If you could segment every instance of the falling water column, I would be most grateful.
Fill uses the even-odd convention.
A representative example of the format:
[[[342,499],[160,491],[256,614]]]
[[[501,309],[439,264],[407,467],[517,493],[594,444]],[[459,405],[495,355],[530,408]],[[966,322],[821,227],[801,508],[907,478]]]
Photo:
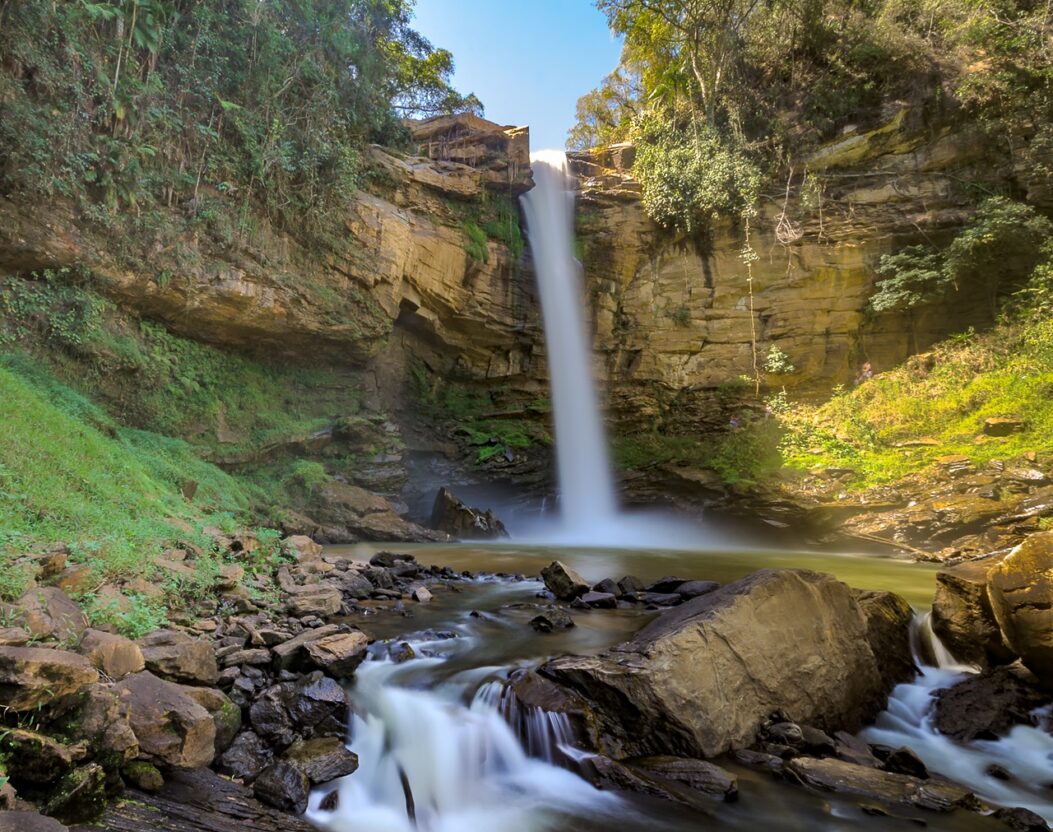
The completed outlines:
[[[567,532],[585,534],[614,519],[616,503],[603,423],[590,362],[591,349],[586,333],[581,269],[573,250],[573,222],[574,194],[564,152],[543,150],[530,155],[535,187],[522,198],[526,215],[529,240],[539,287],[551,385],[562,520]]]

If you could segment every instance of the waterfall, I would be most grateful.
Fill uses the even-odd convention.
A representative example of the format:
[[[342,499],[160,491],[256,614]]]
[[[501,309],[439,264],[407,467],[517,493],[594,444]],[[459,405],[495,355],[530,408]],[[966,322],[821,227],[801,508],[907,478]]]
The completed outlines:
[[[530,155],[535,187],[522,198],[527,221],[528,235],[539,287],[551,385],[563,528],[577,535],[592,532],[615,518],[617,509],[605,431],[592,372],[590,343],[585,325],[582,272],[573,250],[574,191],[565,153],[559,151],[540,151]]]

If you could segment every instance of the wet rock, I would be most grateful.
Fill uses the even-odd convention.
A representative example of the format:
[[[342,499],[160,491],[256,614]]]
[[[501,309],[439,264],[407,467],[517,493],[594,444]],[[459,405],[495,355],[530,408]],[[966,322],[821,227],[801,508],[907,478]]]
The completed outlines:
[[[866,742],[854,735],[840,730],[835,735],[835,746],[834,753],[837,758],[847,762],[876,768],[881,766],[881,761],[875,756]]]
[[[184,693],[180,686],[159,678],[147,670],[128,677],[115,685],[121,711],[126,717],[139,744],[140,756],[144,759],[177,768],[194,768],[207,765],[212,761],[215,751],[216,725],[208,711]]]
[[[905,599],[890,592],[855,591],[855,597],[866,619],[867,639],[878,665],[884,687],[890,690],[897,684],[913,679],[917,672],[910,641],[910,630],[914,615],[913,609]]]
[[[448,489],[444,487],[437,492],[432,511],[430,525],[435,529],[460,539],[495,539],[509,536],[507,530],[492,510],[482,510],[470,507],[458,498]]]
[[[821,791],[852,795],[879,800],[886,803],[908,805],[933,811],[948,812],[956,808],[978,809],[980,804],[968,790],[945,781],[922,780],[902,774],[891,773],[834,759],[816,759],[801,757],[787,763],[784,770],[791,777],[803,785]]]
[[[397,542],[444,541],[449,539],[445,533],[424,528],[401,518],[390,501],[359,487],[333,480],[320,487],[312,496],[308,511],[325,529],[322,538],[331,542],[350,542],[358,540],[367,540]]]
[[[382,551],[372,556],[369,562],[371,566],[388,569],[398,566],[409,564],[415,564],[416,560],[413,555],[406,553],[397,553],[386,551]]]
[[[91,821],[105,809],[107,776],[102,766],[97,763],[89,763],[68,773],[57,783],[43,807],[45,813],[65,823],[70,824]]]
[[[940,570],[937,574],[937,583],[932,612],[932,630],[956,659],[984,667],[1008,662],[1014,658],[1013,652],[1005,642],[999,625],[995,617],[987,587],[989,574],[1003,559],[1005,555],[995,555]]]
[[[17,713],[36,709],[74,694],[99,679],[99,675],[86,658],[74,653],[53,649],[26,647],[0,647],[0,701],[7,710]]]
[[[285,694],[285,702],[294,724],[305,738],[312,736],[344,736],[349,704],[344,688],[335,680],[316,671],[289,685]]]
[[[416,652],[409,643],[404,641],[391,645],[388,649],[388,656],[397,665],[416,658]]]
[[[650,593],[675,594],[681,585],[688,582],[688,579],[680,577],[666,576],[656,581],[645,587],[645,591]]]
[[[306,774],[294,765],[279,759],[271,764],[259,774],[253,785],[253,792],[257,799],[281,810],[301,814],[306,810],[310,791],[310,783]]]
[[[5,729],[0,737],[0,749],[11,763],[10,772],[12,779],[19,783],[24,782],[42,784],[51,782],[73,767],[74,756],[69,747],[48,736],[22,728]],[[80,757],[84,754],[82,749]]]
[[[215,738],[215,753],[219,754],[226,750],[241,729],[242,719],[241,709],[228,697],[217,689],[188,686],[181,686],[182,691],[206,710],[213,719],[216,731]]]
[[[595,706],[598,736],[594,738],[604,752],[617,757],[642,756],[688,750],[698,756],[713,757],[732,748],[748,746],[768,715],[776,712],[797,723],[807,723],[824,730],[857,729],[884,706],[889,690],[867,637],[867,619],[853,591],[830,576],[804,570],[763,570],[657,617],[628,642],[593,657],[561,657],[541,666],[542,674],[573,689]]]
[[[803,750],[812,755],[823,756],[833,755],[836,751],[836,741],[823,731],[808,725],[800,726]]]
[[[216,651],[216,655],[225,669],[231,667],[245,665],[263,667],[271,664],[272,658],[270,650],[262,647],[249,649],[235,649],[229,652]]]
[[[593,591],[589,591],[582,595],[580,599],[583,603],[592,608],[597,608],[614,609],[617,605],[617,599],[614,594]]]
[[[546,587],[560,600],[571,601],[589,591],[589,584],[573,569],[559,561],[555,561],[540,571]]]
[[[1020,672],[1012,668],[1000,667],[968,678],[951,688],[937,691],[934,721],[937,728],[941,733],[961,742],[970,742],[975,739],[993,740],[1006,735],[1014,725],[1036,725],[1033,710],[1047,703],[1048,698]]]
[[[1053,530],[1030,535],[989,572],[988,585],[993,612],[1007,644],[1021,659],[1025,666],[1035,674],[1044,688],[1053,689]]]
[[[123,779],[140,790],[150,792],[157,792],[164,786],[164,779],[157,767],[144,761],[135,761],[124,767],[121,772]]]
[[[778,771],[783,768],[784,760],[776,755],[752,749],[738,749],[731,752],[731,758],[742,765],[752,768],[773,770]]]
[[[13,810],[15,811],[0,811],[0,832],[68,832],[68,827],[56,819],[42,815],[34,811]]]
[[[906,747],[902,747],[892,751],[886,759],[882,767],[885,771],[907,775],[921,779],[929,779],[929,773],[925,764],[912,750]]]
[[[767,739],[771,742],[777,743],[794,748],[802,748],[804,745],[804,736],[801,727],[794,723],[788,722],[780,722],[768,727],[765,732]]]
[[[714,581],[691,580],[683,582],[676,588],[675,592],[684,600],[689,600],[709,593],[719,589],[720,584]]]
[[[1030,810],[1023,808],[999,808],[992,813],[993,818],[1000,821],[1008,828],[1014,832],[1048,832],[1049,827],[1043,818]]]
[[[677,592],[663,593],[646,591],[641,593],[636,594],[636,600],[641,603],[649,605],[653,605],[662,607],[667,606],[674,606],[680,604],[683,599]]]
[[[341,578],[341,590],[345,596],[357,600],[364,600],[370,597],[374,591],[375,587],[365,575],[361,573],[352,571],[346,571]]]
[[[286,605],[290,614],[297,617],[316,616],[324,619],[337,614],[341,611],[343,604],[343,596],[339,589],[329,586],[316,585],[300,588],[286,598]]]
[[[267,689],[252,702],[249,711],[250,724],[257,735],[275,748],[286,748],[297,738],[294,726],[285,704],[285,687],[280,684]]]
[[[145,659],[141,649],[136,643],[122,636],[89,628],[83,635],[77,649],[79,653],[87,657],[94,667],[107,677],[116,680],[145,669]]]
[[[530,622],[531,627],[538,632],[543,633],[549,633],[558,630],[568,629],[575,626],[574,622],[571,616],[562,609],[555,607],[551,607],[546,609],[532,619]]]
[[[591,588],[594,592],[610,594],[617,598],[622,595],[622,591],[614,580],[610,578],[606,578],[596,584]]]
[[[320,785],[353,773],[358,767],[358,756],[347,749],[340,738],[332,737],[325,737],[296,742],[283,754],[283,759],[303,772],[313,785]]]
[[[306,665],[307,658],[306,645],[311,641],[317,640],[339,632],[340,628],[335,624],[330,624],[311,630],[307,630],[292,638],[273,647],[274,665],[276,670],[293,670]]]
[[[687,793],[679,789],[675,785],[625,763],[602,755],[595,755],[587,759],[583,773],[595,785],[602,787],[611,787],[623,791],[631,791],[664,800],[690,806],[695,805]]]
[[[230,746],[219,759],[219,770],[246,783],[255,779],[263,769],[267,767],[273,758],[273,753],[267,743],[258,735],[252,731],[247,731],[238,735]]]
[[[989,436],[994,436],[999,437],[1006,436],[1023,431],[1026,427],[1026,422],[1022,419],[1002,417],[990,417],[984,420],[983,429],[983,433]]]
[[[665,779],[685,784],[695,791],[721,801],[732,802],[738,799],[738,782],[736,777],[719,766],[710,762],[691,758],[667,756],[636,759],[632,761],[634,767]]]
[[[643,583],[638,577],[631,575],[625,575],[618,582],[618,586],[622,594],[643,592],[645,587]]]
[[[421,604],[428,603],[432,600],[433,595],[426,587],[418,586],[413,588],[410,594],[413,599],[414,600]]]
[[[208,641],[192,638],[181,632],[170,630],[159,630],[138,640],[148,670],[157,676],[174,681],[192,684],[215,685],[218,679],[219,671],[213,648]]]
[[[360,630],[346,633],[335,633],[306,641],[304,647],[311,664],[329,675],[338,678],[349,678],[365,658],[368,646],[368,638]]]

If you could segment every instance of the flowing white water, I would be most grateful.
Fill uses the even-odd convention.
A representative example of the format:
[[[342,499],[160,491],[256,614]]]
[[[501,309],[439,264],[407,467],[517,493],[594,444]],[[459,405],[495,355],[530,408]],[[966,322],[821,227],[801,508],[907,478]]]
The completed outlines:
[[[570,741],[568,724],[541,725],[540,715],[530,714],[531,730],[526,749],[501,713],[500,683],[483,684],[469,707],[461,703],[471,674],[431,690],[404,687],[396,677],[414,668],[379,659],[360,666],[353,694],[355,705],[350,748],[359,755],[360,769],[337,783],[338,807],[332,812],[320,809],[323,793],[314,794],[308,816],[319,825],[334,832],[492,832],[503,828],[520,832],[551,832],[566,828],[567,816],[593,815],[618,808],[619,798],[600,792],[573,773],[554,764],[558,741]],[[443,658],[419,658],[407,664],[442,666]],[[549,759],[531,757],[530,750]]]
[[[938,666],[921,665],[921,673],[914,681],[896,686],[885,711],[860,736],[868,742],[893,747],[907,746],[919,756],[930,770],[968,787],[980,798],[999,805],[1027,808],[1053,823],[1053,737],[1042,729],[1026,726],[1016,726],[1005,736],[993,741],[977,740],[967,743],[959,743],[939,733],[934,726],[934,692],[960,682],[977,669],[956,663],[932,631],[927,617],[918,623],[923,639],[928,640]],[[1011,774],[1011,780],[998,779],[989,773],[993,765]]]
[[[616,518],[617,508],[606,438],[591,366],[591,352],[583,311],[585,307],[580,263],[574,258],[573,237],[574,192],[565,154],[560,151],[542,151],[530,154],[535,187],[522,197],[540,294],[551,383],[563,528],[569,535],[595,541],[597,532]]]

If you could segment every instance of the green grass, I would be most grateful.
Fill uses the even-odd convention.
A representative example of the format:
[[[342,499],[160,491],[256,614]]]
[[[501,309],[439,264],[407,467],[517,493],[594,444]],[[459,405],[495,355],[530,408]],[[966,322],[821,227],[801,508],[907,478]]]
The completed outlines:
[[[1053,451],[1053,322],[1046,316],[1002,323],[989,333],[955,337],[932,350],[930,370],[925,363],[913,359],[900,368],[877,376],[845,395],[837,396],[819,407],[790,406],[780,418],[787,429],[781,447],[786,465],[804,470],[820,466],[850,467],[858,473],[851,484],[859,488],[888,483],[926,467],[939,456],[963,453],[979,466],[993,459],[1015,459],[1030,451]],[[983,424],[988,417],[1012,417],[1026,420],[1026,430],[1003,438],[983,438]],[[935,441],[936,445],[904,448],[902,444],[922,439]]]

